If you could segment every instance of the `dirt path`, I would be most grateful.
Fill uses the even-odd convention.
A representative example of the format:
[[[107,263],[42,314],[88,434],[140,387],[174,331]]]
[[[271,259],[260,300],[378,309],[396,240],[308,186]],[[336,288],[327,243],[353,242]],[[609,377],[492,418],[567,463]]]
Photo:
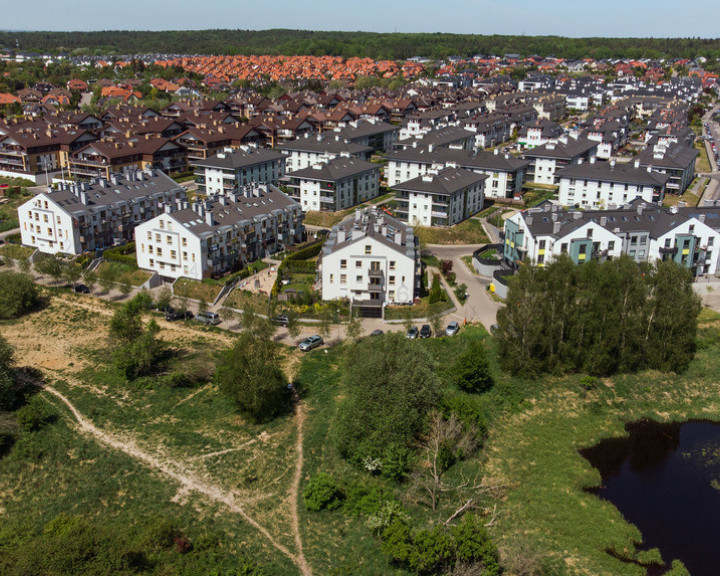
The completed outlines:
[[[296,444],[297,456],[295,471],[288,496],[290,501],[292,529],[294,534],[297,550],[299,565],[303,574],[308,575],[312,573],[309,565],[304,556],[302,539],[299,524],[299,488],[302,476],[303,464],[303,443],[304,439],[303,430],[305,419],[305,412],[303,402],[298,402],[296,410],[297,434],[297,440]]]
[[[184,489],[197,492],[218,503],[224,504],[227,508],[241,516],[245,521],[259,531],[273,547],[290,559],[300,570],[303,576],[311,576],[311,572],[302,552],[297,523],[297,508],[294,509],[293,529],[299,548],[298,554],[294,554],[274,539],[267,529],[250,516],[236,500],[234,495],[199,478],[181,471],[183,467],[170,460],[164,461],[142,450],[132,438],[115,435],[100,429],[82,415],[72,403],[61,393],[50,386],[46,386],[44,390],[61,400],[74,417],[81,431],[91,436],[98,442],[118,451],[122,452],[179,483]],[[298,419],[300,431],[303,418],[301,415]],[[299,473],[301,466],[296,470],[297,481],[299,484]],[[302,435],[299,433],[299,444],[302,449]],[[295,493],[298,487],[294,481]]]

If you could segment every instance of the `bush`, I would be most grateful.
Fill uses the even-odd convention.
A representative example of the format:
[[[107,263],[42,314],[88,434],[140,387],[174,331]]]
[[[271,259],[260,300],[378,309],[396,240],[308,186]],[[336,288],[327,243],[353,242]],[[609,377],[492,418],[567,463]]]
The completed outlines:
[[[350,485],[345,491],[345,497],[343,503],[343,510],[348,513],[355,516],[362,515],[368,516],[378,514],[387,500],[388,500],[381,488],[374,486],[369,487],[366,483],[357,482]]]
[[[25,432],[34,432],[40,430],[46,425],[55,421],[56,416],[40,399],[33,398],[29,403],[17,410],[16,415],[20,429]]]
[[[430,305],[434,304],[443,300],[443,293],[438,275],[436,273],[433,277],[429,293],[428,302]]]
[[[288,408],[290,399],[290,393],[287,387],[287,379],[277,363],[277,354],[278,346],[273,342],[249,332],[243,332],[233,348],[227,350],[220,355],[215,375],[215,381],[223,394],[233,401],[240,413],[256,422],[266,421],[276,416]]]
[[[318,511],[325,509],[332,510],[339,508],[342,503],[342,494],[336,483],[329,475],[323,473],[319,473],[310,479],[303,492],[303,500],[307,510]]]
[[[455,380],[458,386],[464,391],[474,393],[479,393],[487,391],[493,384],[493,380],[484,344],[480,341],[472,341],[468,346],[457,358],[454,364],[452,372],[455,376]]]
[[[26,313],[36,309],[40,306],[41,300],[38,289],[31,277],[25,274],[10,271],[0,272],[0,311],[0,319],[16,318]]]
[[[134,241],[120,246],[107,249],[103,252],[103,256],[104,260],[122,262],[137,267],[137,262],[135,254],[136,252]]]
[[[395,467],[394,475],[398,469],[401,448],[410,449],[422,430],[427,412],[435,405],[441,384],[436,374],[432,360],[425,349],[397,334],[389,334],[380,340],[363,340],[353,348],[353,353],[346,358],[343,374],[344,383],[347,394],[339,409],[335,439],[341,455],[360,466],[365,462],[381,462],[380,471],[386,466]]]

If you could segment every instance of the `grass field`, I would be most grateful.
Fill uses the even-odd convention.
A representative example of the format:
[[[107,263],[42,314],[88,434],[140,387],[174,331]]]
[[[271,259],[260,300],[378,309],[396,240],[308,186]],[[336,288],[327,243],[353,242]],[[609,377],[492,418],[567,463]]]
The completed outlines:
[[[199,301],[204,299],[207,303],[212,304],[218,296],[222,290],[223,286],[180,277],[173,285],[173,292],[176,297],[193,299]]]
[[[700,178],[701,183],[697,190],[698,194],[692,192],[697,180],[696,178],[688,187],[685,193],[679,196],[674,194],[666,194],[662,204],[665,206],[672,206],[676,205],[681,201],[686,202],[688,206],[697,206],[700,199],[700,196],[703,192],[709,181],[707,178]]]
[[[123,284],[128,284],[132,286],[140,286],[151,277],[151,273],[121,262],[115,261],[104,261],[98,267],[97,271],[100,275],[104,269],[110,268],[113,273],[113,277],[115,282]]]
[[[697,356],[686,373],[679,375],[650,372],[607,378],[586,386],[581,375],[524,380],[500,373],[491,340],[483,328],[468,326],[458,336],[417,341],[436,359],[438,373],[446,378],[449,362],[471,338],[487,341],[496,386],[488,393],[474,397],[487,421],[487,439],[481,452],[451,467],[445,479],[457,489],[442,496],[435,512],[406,484],[397,484],[351,466],[338,456],[333,437],[338,404],[347,393],[340,373],[344,354],[352,354],[353,347],[338,346],[301,355],[284,348],[277,360],[301,392],[301,411],[260,426],[241,419],[209,379],[216,353],[231,343],[231,335],[182,323],[164,324],[160,336],[176,350],[179,370],[206,375],[189,387],[170,387],[162,376],[131,383],[122,380],[112,367],[107,345],[107,322],[116,306],[71,294],[57,294],[47,308],[16,321],[0,323],[0,332],[15,346],[18,364],[41,369],[49,386],[66,397],[91,426],[79,427],[77,418],[56,394],[39,393],[60,419],[41,431],[22,435],[0,463],[1,520],[4,528],[20,521],[39,530],[60,513],[89,516],[120,533],[140,534],[158,518],[172,517],[194,543],[210,534],[219,535],[227,552],[246,555],[260,563],[271,576],[301,574],[297,558],[299,540],[312,574],[407,575],[389,563],[363,517],[339,511],[308,512],[299,504],[295,529],[293,479],[299,462],[298,439],[302,439],[299,493],[314,474],[323,471],[347,486],[374,487],[402,503],[416,526],[440,525],[467,500],[486,518],[508,574],[518,574],[520,562],[541,566],[551,575],[644,576],[647,571],[637,563],[641,535],[614,507],[585,490],[600,483],[600,475],[577,451],[607,437],[624,435],[624,422],[648,417],[659,421],[720,420],[719,378],[720,315],[706,310],[701,313]],[[98,430],[120,447],[99,440]]]
[[[415,227],[415,233],[418,237],[421,244],[481,244],[490,242],[484,230],[480,221],[475,219],[468,219],[454,226],[446,228],[430,227],[425,227],[419,226]]]
[[[304,224],[308,225],[325,227],[330,228],[341,221],[348,216],[352,214],[357,210],[381,203],[394,197],[394,193],[390,192],[379,196],[369,201],[345,210],[335,212],[323,211],[306,211],[304,219]]]
[[[5,256],[17,260],[30,258],[29,257],[34,253],[35,249],[30,247],[14,244],[5,243],[7,244],[0,245],[0,256]]]
[[[20,205],[26,202],[31,198],[31,194],[21,195],[15,197],[10,197],[6,198],[0,197],[0,232],[3,232],[19,227],[18,213],[17,210]]]
[[[697,141],[694,147],[700,152],[696,159],[695,167],[695,171],[705,173],[711,171],[711,167],[706,148],[704,141]]]
[[[419,303],[408,306],[387,306],[385,310],[385,320],[399,320],[408,318],[408,313],[413,318],[427,318],[431,311],[431,307],[429,303],[429,299],[427,296],[420,299]],[[453,303],[444,288],[442,290],[445,297],[445,301],[438,302],[433,309],[434,314],[443,312],[454,307]]]

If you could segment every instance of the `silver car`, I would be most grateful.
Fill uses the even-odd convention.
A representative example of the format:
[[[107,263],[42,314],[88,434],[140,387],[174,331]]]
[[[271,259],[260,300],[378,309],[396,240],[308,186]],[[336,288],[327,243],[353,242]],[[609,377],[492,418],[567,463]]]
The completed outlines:
[[[452,336],[456,335],[459,331],[460,330],[460,326],[458,322],[454,321],[451,321],[446,328],[445,333],[448,336]]]
[[[304,339],[299,345],[299,350],[304,352],[309,351],[324,344],[323,339],[318,335],[314,335]]]

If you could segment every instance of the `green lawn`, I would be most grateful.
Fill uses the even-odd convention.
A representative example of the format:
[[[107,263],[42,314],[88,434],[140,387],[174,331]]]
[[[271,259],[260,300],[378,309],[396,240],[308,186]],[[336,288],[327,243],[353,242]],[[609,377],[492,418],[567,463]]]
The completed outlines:
[[[387,306],[385,309],[385,320],[405,320],[409,314],[411,318],[428,318],[429,314],[443,312],[454,307],[454,305],[444,289],[442,289],[445,300],[436,304],[431,308],[428,297],[422,297],[419,303],[408,306]]]
[[[268,296],[254,293],[236,288],[228,295],[223,306],[244,310],[249,307],[249,308],[257,310],[265,310],[268,305]]]
[[[18,212],[18,207],[29,200],[33,195],[28,194],[26,195],[20,195],[16,197],[0,197],[0,232],[4,232],[19,227]]]
[[[316,278],[316,274],[307,274],[293,273],[289,284],[282,285],[281,293],[289,290],[302,291],[308,294],[312,291]]]
[[[6,244],[0,245],[0,256],[5,256],[17,260],[29,258],[35,251],[35,249],[30,247],[14,244],[4,243]]]
[[[378,204],[395,196],[394,192],[390,192],[348,209],[335,212],[325,211],[306,211],[304,219],[304,224],[316,226],[320,226],[330,228],[341,221],[348,216],[352,214],[357,210],[361,210],[367,207]]]
[[[445,228],[435,227],[427,227],[419,226],[415,227],[415,233],[418,237],[421,244],[479,244],[488,243],[489,241],[480,221],[475,219],[468,219],[454,226]]]
[[[114,282],[123,284],[128,284],[132,286],[140,286],[150,278],[152,274],[146,271],[122,262],[114,261],[106,261],[99,264],[97,271],[99,275],[103,273],[102,271],[108,268],[112,270]]]
[[[696,159],[695,170],[697,172],[706,173],[711,171],[711,166],[710,162],[708,158],[707,151],[704,141],[697,141],[695,144],[695,148],[699,150],[699,154]]]
[[[185,278],[179,278],[173,285],[173,292],[175,297],[188,298],[200,301],[204,299],[209,304],[213,303],[220,293],[223,287],[219,285]]]

